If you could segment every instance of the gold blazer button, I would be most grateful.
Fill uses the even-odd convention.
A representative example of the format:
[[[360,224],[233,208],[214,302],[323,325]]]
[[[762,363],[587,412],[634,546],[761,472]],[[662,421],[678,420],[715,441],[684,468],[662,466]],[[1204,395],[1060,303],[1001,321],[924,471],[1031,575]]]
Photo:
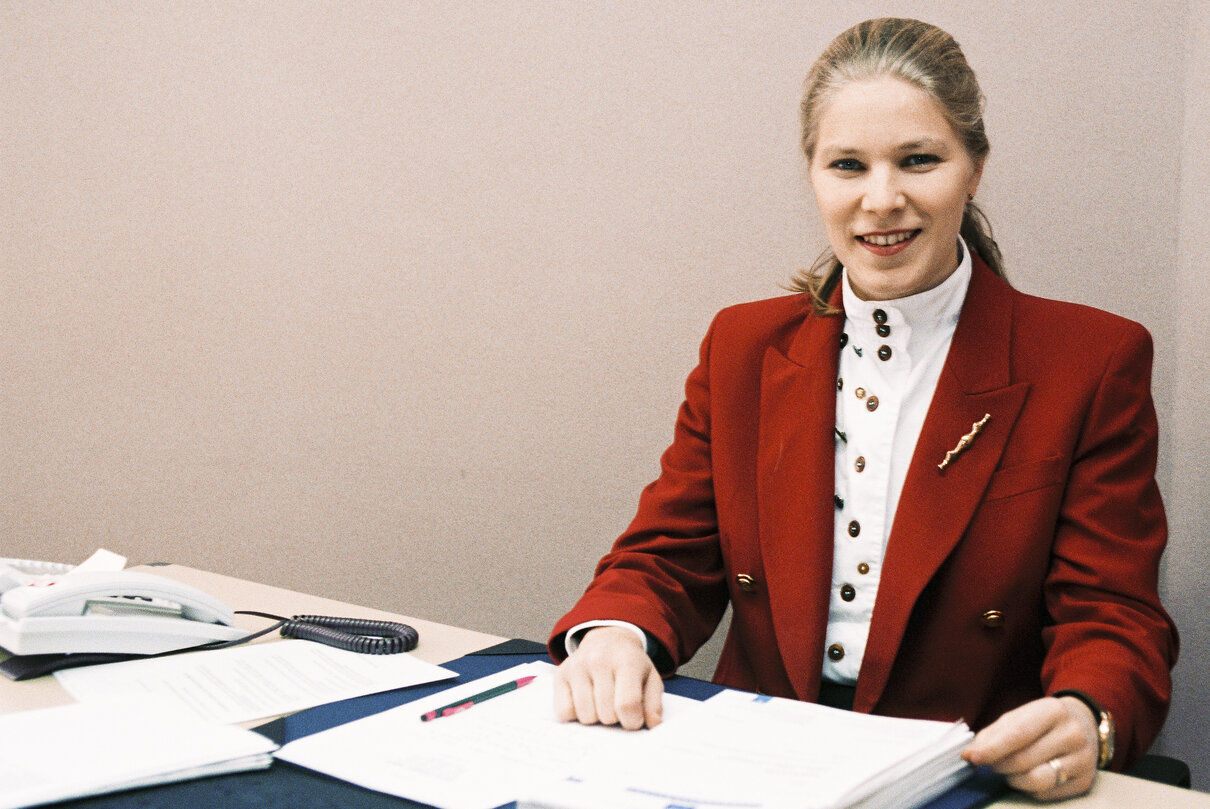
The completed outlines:
[[[987,610],[982,614],[981,619],[982,624],[988,628],[998,628],[1002,626],[1004,622],[1004,614],[999,610]]]
[[[743,592],[750,593],[754,592],[756,589],[756,581],[751,575],[744,573],[740,573],[735,576],[736,583]]]

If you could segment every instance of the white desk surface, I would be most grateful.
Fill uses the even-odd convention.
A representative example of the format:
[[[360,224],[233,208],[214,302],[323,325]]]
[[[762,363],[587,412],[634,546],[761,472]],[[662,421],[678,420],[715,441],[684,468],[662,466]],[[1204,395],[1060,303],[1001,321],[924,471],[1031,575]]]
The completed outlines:
[[[503,641],[501,637],[367,608],[178,565],[169,565],[144,569],[194,585],[238,609],[256,610],[279,615],[314,614],[401,621],[417,628],[421,641],[413,654],[427,662],[440,664]],[[1100,773],[1090,794],[1053,805],[1069,809],[1210,809],[1210,794],[1171,787],[1115,773]],[[67,703],[71,700],[51,675],[33,680],[13,683],[0,676],[0,713],[10,712]],[[991,804],[994,809],[1006,809],[1042,806],[1037,801],[1015,794]],[[266,620],[237,615],[237,623],[250,630],[264,628]],[[254,642],[274,642],[275,634]]]
[[[1067,809],[1210,809],[1210,794],[1173,787],[1113,772],[1100,772],[1091,791],[1087,795],[1052,804],[1043,804],[1019,794],[1015,794],[997,801],[989,806],[994,809],[1008,809],[1012,807],[1028,807],[1053,806]]]

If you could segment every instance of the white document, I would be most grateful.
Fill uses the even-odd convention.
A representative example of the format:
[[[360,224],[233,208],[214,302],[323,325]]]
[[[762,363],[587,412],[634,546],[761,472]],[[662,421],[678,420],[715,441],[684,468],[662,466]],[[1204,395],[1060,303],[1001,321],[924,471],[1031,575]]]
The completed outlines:
[[[406,653],[391,655],[360,654],[304,640],[287,640],[56,671],[55,676],[66,691],[81,702],[103,701],[130,696],[140,698],[151,697],[181,706],[201,718],[224,723],[236,723],[284,714],[347,698],[454,678],[457,673],[422,661]]]
[[[729,690],[703,703],[665,694],[663,723],[654,729],[636,732],[556,721],[552,707],[552,665],[534,662],[285,745],[276,757],[373,789],[445,809],[490,809],[516,799],[520,806],[565,809],[663,809],[672,806],[706,809],[811,809],[907,807],[926,801],[966,776],[970,769],[958,757],[972,736],[964,724],[877,717]],[[538,674],[533,684],[444,718],[422,723],[420,714],[529,674]]]
[[[102,548],[96,550],[90,557],[83,562],[75,566],[74,571],[116,571],[124,569],[127,561],[125,557]]]
[[[127,702],[123,701],[62,706],[0,716],[0,809],[12,809],[139,786],[270,766],[274,743],[256,732],[200,720],[153,701]]]
[[[965,778],[971,769],[958,756],[973,736],[964,724],[872,716],[795,701],[727,690],[702,703],[703,708],[662,725],[616,759],[610,750],[588,767],[557,783],[536,787],[521,795],[520,809],[663,809],[667,806],[739,809],[839,809],[843,807],[910,807],[929,800]]]
[[[620,729],[556,721],[552,707],[552,665],[543,662],[524,664],[405,705],[291,742],[280,750],[276,757],[365,787],[445,809],[492,809],[523,795],[537,783],[558,780],[581,769],[616,744],[625,747],[651,730],[633,733]],[[531,674],[538,675],[534,682],[514,692],[488,700],[462,712],[428,722],[419,720],[422,713]],[[665,721],[672,721],[683,711],[699,710],[701,703],[666,694],[664,706]]]

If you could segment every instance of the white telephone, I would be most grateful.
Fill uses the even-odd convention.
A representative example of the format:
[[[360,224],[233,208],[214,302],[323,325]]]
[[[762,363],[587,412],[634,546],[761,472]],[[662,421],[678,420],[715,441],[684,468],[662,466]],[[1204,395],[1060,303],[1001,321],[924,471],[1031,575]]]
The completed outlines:
[[[17,655],[93,652],[151,654],[192,647],[212,641],[243,639],[248,633],[233,626],[233,611],[216,599],[192,587],[164,577],[128,570],[68,570],[64,572],[36,575],[28,582],[3,582],[8,588],[0,598],[0,647]]]

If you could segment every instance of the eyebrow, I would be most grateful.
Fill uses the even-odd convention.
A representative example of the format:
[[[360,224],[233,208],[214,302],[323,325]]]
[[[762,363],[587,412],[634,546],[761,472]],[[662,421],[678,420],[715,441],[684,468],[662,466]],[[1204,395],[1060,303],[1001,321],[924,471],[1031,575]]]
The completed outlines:
[[[938,149],[944,147],[944,142],[938,139],[930,138],[924,138],[913,141],[910,141],[902,144],[897,148],[902,151],[910,151],[920,149]]]
[[[905,152],[925,149],[942,150],[945,145],[943,140],[932,138],[922,138],[902,143],[895,147],[896,151]],[[846,156],[863,154],[863,150],[852,147],[843,147],[824,144],[820,150],[835,156]]]

